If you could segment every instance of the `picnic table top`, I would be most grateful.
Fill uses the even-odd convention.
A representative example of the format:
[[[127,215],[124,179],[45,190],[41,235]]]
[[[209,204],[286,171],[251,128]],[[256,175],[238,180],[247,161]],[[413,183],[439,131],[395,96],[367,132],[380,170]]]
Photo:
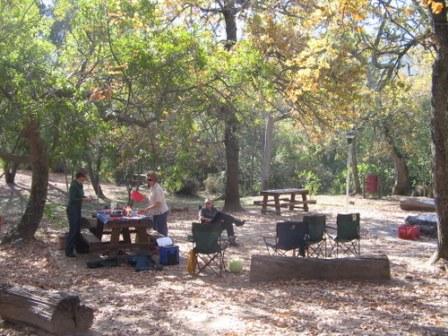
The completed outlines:
[[[142,215],[130,216],[126,216],[114,217],[107,213],[101,212],[97,212],[96,216],[98,220],[102,222],[105,225],[119,224],[124,226],[149,225],[152,223],[152,217],[150,216]]]
[[[261,195],[265,195],[264,194],[268,195],[272,195],[291,194],[307,194],[310,192],[306,189],[296,188],[287,188],[285,189],[270,189],[261,191]]]

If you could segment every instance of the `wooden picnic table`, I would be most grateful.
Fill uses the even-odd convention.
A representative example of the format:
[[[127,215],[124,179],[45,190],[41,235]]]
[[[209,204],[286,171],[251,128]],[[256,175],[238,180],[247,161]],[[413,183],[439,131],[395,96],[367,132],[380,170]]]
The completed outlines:
[[[117,250],[121,248],[148,247],[150,243],[149,236],[146,230],[152,227],[152,218],[144,215],[113,217],[110,214],[98,212],[97,217],[96,237],[101,241],[102,237],[105,232],[110,232],[110,242],[101,242],[102,245],[107,244],[106,248],[112,250]],[[131,239],[131,232],[136,234],[134,243]],[[120,234],[123,237],[123,241],[120,241]]]
[[[259,193],[264,198],[260,201],[254,201],[254,204],[257,205],[262,206],[262,213],[265,213],[267,211],[267,207],[274,207],[277,215],[280,215],[281,211],[281,207],[285,207],[292,211],[297,208],[302,208],[306,213],[309,209],[307,204],[314,204],[317,202],[314,200],[310,200],[306,197],[309,193],[309,190],[305,189],[295,188],[289,188],[285,189],[274,189],[264,190]],[[301,195],[301,200],[296,200],[296,195]],[[289,197],[280,197],[283,195],[287,195]],[[274,199],[270,199],[271,196]]]

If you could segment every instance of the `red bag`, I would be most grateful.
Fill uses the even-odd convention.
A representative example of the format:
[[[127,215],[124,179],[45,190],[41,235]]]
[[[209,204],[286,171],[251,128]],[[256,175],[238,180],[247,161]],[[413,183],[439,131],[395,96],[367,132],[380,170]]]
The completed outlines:
[[[398,234],[399,238],[409,240],[415,240],[419,239],[420,235],[420,227],[416,225],[412,225],[404,224],[405,225],[400,225],[398,229]]]
[[[136,202],[141,202],[145,200],[145,196],[136,190],[131,192],[131,199]]]

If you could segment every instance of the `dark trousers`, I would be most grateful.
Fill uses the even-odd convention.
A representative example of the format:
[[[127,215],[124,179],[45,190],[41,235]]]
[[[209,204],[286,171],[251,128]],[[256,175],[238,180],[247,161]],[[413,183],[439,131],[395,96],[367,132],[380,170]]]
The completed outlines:
[[[153,226],[156,231],[165,236],[169,235],[168,234],[167,220],[169,211],[166,211],[166,212],[160,215],[154,215],[153,218]]]
[[[227,236],[230,237],[234,237],[235,235],[233,225],[234,222],[238,220],[234,218],[234,217],[225,213],[218,211],[211,221],[211,223],[220,223],[222,228],[222,230],[226,230],[227,232]]]
[[[69,206],[67,209],[67,215],[69,223],[69,232],[66,240],[65,249],[65,254],[73,254],[77,241],[81,239],[81,207],[75,206]]]

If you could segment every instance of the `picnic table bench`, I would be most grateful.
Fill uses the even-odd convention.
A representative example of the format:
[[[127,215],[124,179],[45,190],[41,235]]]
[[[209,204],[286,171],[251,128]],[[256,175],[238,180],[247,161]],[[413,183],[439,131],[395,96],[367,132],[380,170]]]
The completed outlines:
[[[281,211],[281,208],[288,208],[291,212],[295,209],[300,208],[306,212],[309,210],[308,205],[311,204],[315,204],[317,200],[311,200],[307,198],[310,191],[306,189],[294,188],[290,188],[286,189],[274,189],[264,190],[260,192],[260,195],[263,196],[263,199],[254,201],[254,205],[260,206],[262,207],[261,212],[266,213],[268,207],[274,207],[277,215],[280,215]],[[301,195],[301,199],[296,201],[296,195]],[[287,195],[290,197],[280,197],[283,195]],[[271,196],[274,199],[270,199]]]

